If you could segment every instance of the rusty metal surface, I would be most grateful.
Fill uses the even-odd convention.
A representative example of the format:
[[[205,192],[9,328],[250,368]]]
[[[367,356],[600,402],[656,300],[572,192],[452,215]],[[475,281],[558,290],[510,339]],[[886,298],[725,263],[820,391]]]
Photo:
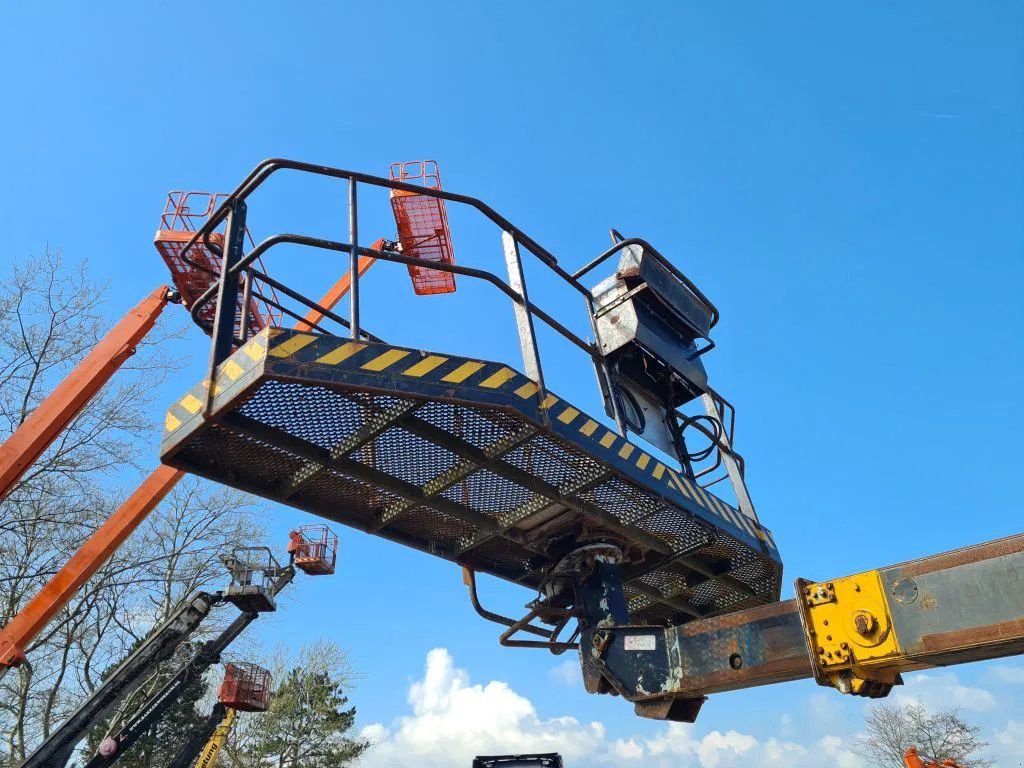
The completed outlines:
[[[177,402],[168,413],[163,458],[166,463],[532,588],[540,586],[548,569],[580,541],[619,541],[628,550],[632,571],[625,580],[632,621],[665,626],[776,600],[781,576],[778,552],[767,530],[589,417],[505,365],[325,336],[271,329],[244,346],[219,368],[213,410],[207,418],[198,406],[206,397],[202,384]]]
[[[581,661],[588,691],[600,693],[615,692],[634,703],[636,713],[644,717],[691,722],[696,716],[703,698],[710,694],[811,677],[812,671],[795,602],[787,601],[716,618],[696,620],[682,626],[666,628],[635,626],[598,627],[584,632],[581,637]]]
[[[890,610],[903,653],[913,662],[926,663],[934,657],[964,652],[974,658],[992,658],[1019,652],[1024,636],[1024,548],[1024,536],[1015,536],[900,566],[882,570],[882,577],[891,595]]]
[[[795,602],[790,600],[719,617],[695,621],[669,631],[669,652],[673,670],[674,683],[682,693],[695,696],[811,677],[812,671]]]
[[[966,547],[904,563],[894,565],[890,568],[900,568],[905,576],[912,577],[969,563],[1024,552],[1024,533]]]
[[[891,658],[878,660],[873,667],[885,675],[1001,657],[1024,653],[1024,536],[1015,536],[901,564],[878,572],[886,589],[900,650]],[[629,687],[629,679],[615,681],[638,705],[637,713],[654,718],[669,711],[668,693],[682,700],[693,700],[710,694],[811,677],[814,673],[795,601],[791,600],[698,620],[662,631],[638,686]],[[613,673],[629,675],[637,665],[624,651],[626,637],[652,633],[654,627],[617,627],[603,647],[604,662]]]

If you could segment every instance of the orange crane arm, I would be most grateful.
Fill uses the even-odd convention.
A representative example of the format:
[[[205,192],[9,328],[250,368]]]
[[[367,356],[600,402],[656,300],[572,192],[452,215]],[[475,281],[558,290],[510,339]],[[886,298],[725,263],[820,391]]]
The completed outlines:
[[[328,291],[322,298],[319,303],[323,308],[330,310],[349,292],[351,285],[351,272],[346,272]],[[308,331],[324,317],[323,313],[311,308],[304,320],[296,323],[295,328],[302,331]],[[357,272],[360,277],[377,261],[374,257],[360,256],[357,265]],[[387,241],[383,239],[378,239],[369,247],[373,250],[382,250]]]
[[[6,626],[0,630],[0,668],[18,666],[25,661],[25,648],[127,538],[182,477],[184,472],[161,464],[93,534],[72,557]]]
[[[149,475],[135,491],[7,625],[0,630],[0,674],[7,668],[20,666],[26,659],[25,648],[123,543],[185,474],[162,464]],[[135,350],[136,346],[152,327],[169,298],[167,288],[162,288],[152,294],[125,317],[92,351],[75,370],[44,402],[0,450],[3,476],[8,484],[3,490],[4,494],[58,434]],[[330,310],[350,290],[350,275],[346,272],[321,300],[321,306]],[[307,330],[324,316],[314,309],[298,327]],[[361,257],[358,266],[360,276],[375,262],[372,257]],[[29,426],[32,419],[45,408],[43,415]],[[373,244],[375,251],[383,246],[381,239]]]
[[[82,361],[26,419],[0,447],[0,500],[4,499],[29,467],[37,460],[57,436],[97,393],[128,358],[134,354],[137,346],[151,329],[172,295],[168,288],[161,286],[125,315]]]
[[[912,746],[906,750],[904,757],[905,768],[960,768],[954,761],[949,759],[945,760],[940,764],[928,758],[923,758],[919,754],[916,747]]]

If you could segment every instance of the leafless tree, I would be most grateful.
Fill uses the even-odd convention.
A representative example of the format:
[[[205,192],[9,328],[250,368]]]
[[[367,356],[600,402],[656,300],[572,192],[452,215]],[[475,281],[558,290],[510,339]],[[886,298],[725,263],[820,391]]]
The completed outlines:
[[[0,430],[6,434],[14,431],[73,367],[101,339],[109,324],[101,311],[105,288],[90,279],[85,265],[67,266],[59,251],[47,250],[44,254],[14,265],[0,286]],[[54,490],[46,481],[60,476],[78,486],[96,484],[95,473],[119,472],[137,460],[137,438],[152,427],[147,414],[153,391],[172,367],[155,342],[169,331],[162,329],[140,347],[140,352],[124,367],[128,375],[120,375],[81,411],[22,479],[12,495],[16,500],[27,493],[45,494]],[[10,504],[0,519],[0,533],[12,523]]]
[[[0,680],[0,764],[16,765],[98,684],[105,669],[118,660],[141,635],[172,612],[191,592],[222,583],[217,556],[234,537],[250,543],[261,535],[252,501],[245,495],[186,479],[26,649],[30,662]],[[147,343],[67,427],[0,505],[0,626],[8,622],[108,516],[155,461],[159,427],[153,423],[155,389],[174,366],[159,344]],[[51,250],[15,265],[0,282],[0,440],[15,430],[102,336],[109,324],[103,312],[104,287],[91,280],[85,265],[68,266],[58,251]],[[165,317],[149,341],[177,334],[181,318]]]
[[[981,756],[989,744],[981,738],[981,728],[966,722],[955,708],[932,713],[919,704],[896,705],[883,703],[872,706],[866,716],[866,733],[854,745],[855,751],[874,765],[883,768],[904,768],[904,754],[909,747],[916,746],[921,753],[939,761],[951,759],[962,768],[987,768],[995,763]]]

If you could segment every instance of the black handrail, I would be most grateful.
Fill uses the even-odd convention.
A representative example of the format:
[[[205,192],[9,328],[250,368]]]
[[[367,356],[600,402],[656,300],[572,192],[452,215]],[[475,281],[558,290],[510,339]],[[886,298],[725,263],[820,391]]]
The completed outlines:
[[[208,237],[226,217],[228,212],[237,200],[244,200],[278,170],[292,170],[363,183],[384,188],[399,190],[467,205],[476,209],[503,230],[509,232],[537,258],[581,293],[588,294],[587,289],[568,272],[559,265],[557,259],[546,249],[484,202],[474,197],[389,179],[359,172],[279,158],[270,158],[259,163],[239,185],[226,197],[218,208],[194,234],[183,247],[181,253],[188,263],[207,272],[212,271],[187,259],[187,254],[201,237],[209,248]]]
[[[193,321],[215,335],[215,350],[211,353],[210,376],[214,375],[217,358],[218,331],[199,317],[200,313],[218,294],[221,282],[235,280],[244,272],[248,277],[243,288],[251,296],[251,282],[255,277],[285,295],[350,330],[352,336],[380,342],[379,338],[363,331],[359,323],[357,258],[361,256],[481,279],[497,288],[531,316],[539,318],[564,338],[590,356],[608,385],[612,410],[620,432],[625,434],[625,427],[606,363],[597,345],[585,341],[526,298],[525,284],[521,293],[489,271],[465,266],[432,262],[427,265],[421,260],[393,252],[360,247],[357,238],[356,185],[361,183],[466,205],[476,209],[508,235],[514,245],[520,245],[584,296],[593,325],[595,300],[579,279],[628,246],[638,245],[684,285],[711,313],[710,328],[720,320],[720,311],[695,284],[648,242],[640,238],[624,238],[612,229],[613,246],[573,274],[566,272],[552,254],[484,202],[473,197],[349,170],[271,157],[259,163],[195,232],[180,252],[186,263],[217,278],[193,303],[190,309]],[[292,170],[348,181],[350,243],[288,233],[269,236],[245,255],[235,251],[230,257],[209,238],[234,209],[246,207],[243,201],[279,170]],[[285,243],[345,253],[350,255],[352,280],[350,291],[351,311],[347,320],[255,269],[253,263],[273,247]],[[221,270],[217,272],[188,258],[187,253],[201,240],[211,252],[222,256]],[[519,328],[525,356],[528,342],[536,359],[540,356],[532,328]],[[304,319],[274,300],[268,303],[287,316]],[[721,460],[721,442],[698,424],[693,424],[719,447]],[[738,464],[742,477],[742,457],[729,447],[728,453]],[[536,375],[542,394],[545,387],[538,367]],[[322,331],[318,321],[310,326]]]
[[[542,321],[595,360],[600,360],[601,356],[595,346],[584,341],[532,302],[526,301],[506,283],[492,273],[485,270],[453,264],[431,263],[430,268],[483,280],[493,285],[514,301],[520,304]],[[351,253],[351,245],[327,239],[288,233],[281,233],[264,239],[231,269],[232,273],[245,270],[251,272],[251,264],[275,246],[285,243],[318,248],[346,253]],[[346,328],[350,327],[348,322],[325,310],[322,306],[295,292],[263,273],[253,273],[281,292],[315,310],[323,312],[325,316],[338,322]],[[380,260],[409,265],[422,266],[424,262],[420,259],[404,256],[397,253],[357,247],[358,255],[369,256]],[[209,331],[213,325],[198,317],[203,305],[216,295],[218,284],[214,282],[193,304],[190,310],[194,323]]]

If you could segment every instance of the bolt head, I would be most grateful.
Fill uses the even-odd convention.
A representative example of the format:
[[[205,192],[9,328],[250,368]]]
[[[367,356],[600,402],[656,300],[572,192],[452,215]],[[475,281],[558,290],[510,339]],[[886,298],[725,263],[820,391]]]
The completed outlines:
[[[854,618],[854,627],[858,634],[862,636],[870,635],[877,628],[877,619],[868,611],[858,611]]]

